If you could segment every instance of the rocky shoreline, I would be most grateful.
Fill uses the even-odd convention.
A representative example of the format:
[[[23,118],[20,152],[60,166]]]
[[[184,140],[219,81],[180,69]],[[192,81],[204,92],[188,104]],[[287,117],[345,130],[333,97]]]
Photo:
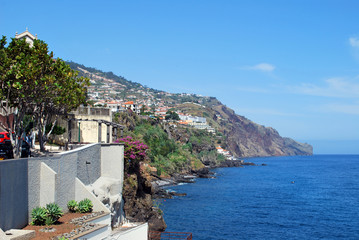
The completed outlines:
[[[124,182],[123,194],[124,204],[124,210],[126,218],[134,222],[148,222],[150,231],[165,231],[166,227],[162,212],[157,205],[155,207],[153,200],[158,199],[168,199],[177,196],[186,196],[186,193],[180,193],[167,190],[166,187],[186,183],[194,183],[196,178],[215,178],[215,174],[211,170],[215,168],[226,167],[242,167],[248,165],[255,165],[254,163],[246,162],[242,160],[232,160],[230,161],[225,161],[218,165],[214,166],[207,166],[201,169],[193,170],[183,173],[176,173],[171,175],[171,177],[164,177],[158,176],[156,171],[152,171],[150,172],[146,170],[148,166],[144,164],[140,167],[136,168],[136,171],[126,175]]]
[[[245,162],[242,160],[227,160],[216,166],[208,166],[204,168],[197,170],[191,170],[191,172],[184,174],[180,174],[178,173],[174,174],[169,178],[163,178],[157,175],[152,174],[153,179],[151,182],[153,190],[153,195],[151,196],[155,199],[159,199],[163,198],[170,199],[176,196],[186,196],[186,193],[178,193],[173,191],[169,191],[163,188],[165,187],[187,183],[195,183],[195,178],[215,178],[215,174],[211,170],[215,168],[233,167],[254,166],[256,165],[251,162]]]

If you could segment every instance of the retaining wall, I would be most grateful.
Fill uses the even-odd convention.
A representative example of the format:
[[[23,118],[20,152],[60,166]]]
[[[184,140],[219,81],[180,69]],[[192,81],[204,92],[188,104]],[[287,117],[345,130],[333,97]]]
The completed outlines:
[[[101,144],[90,144],[71,151],[56,155],[50,158],[28,158],[28,164],[29,182],[28,186],[29,192],[29,217],[30,219],[31,210],[39,205],[43,207],[50,202],[44,199],[47,198],[51,199],[43,190],[47,188],[51,189],[55,188],[53,198],[58,205],[65,211],[67,211],[67,201],[75,199],[75,182],[77,176],[85,185],[91,184],[101,176]],[[54,175],[50,173],[50,170],[46,171],[43,163],[44,164],[54,171]],[[46,191],[47,194],[50,191]]]
[[[84,146],[71,151],[66,152],[49,157],[21,159],[17,160],[8,160],[0,161],[0,228],[5,231],[12,228],[21,228],[27,225],[31,218],[31,212],[33,208],[55,202],[62,208],[64,212],[67,212],[67,202],[71,200],[81,200],[87,197],[94,201],[94,211],[108,210],[93,194],[86,189],[85,185],[89,185],[93,183],[102,176],[110,177],[121,179],[120,190],[117,192],[122,193],[123,174],[123,145],[119,144],[105,144],[97,143]]]

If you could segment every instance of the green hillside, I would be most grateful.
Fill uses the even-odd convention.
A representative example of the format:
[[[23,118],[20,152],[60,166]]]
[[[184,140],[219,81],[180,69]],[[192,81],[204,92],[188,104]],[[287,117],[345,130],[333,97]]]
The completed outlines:
[[[121,76],[117,76],[111,72],[103,72],[94,68],[90,68],[76,63],[70,62],[70,66],[74,69],[80,72],[80,74],[89,78],[92,84],[88,91],[89,96],[96,96],[93,101],[101,100],[112,101],[133,101],[139,106],[146,106],[147,109],[152,111],[157,108],[164,108],[173,110],[185,114],[206,118],[207,124],[211,127],[215,129],[215,133],[211,135],[212,140],[212,144],[219,144],[227,149],[234,157],[273,156],[298,155],[311,155],[313,150],[310,144],[300,143],[288,138],[281,137],[275,129],[257,124],[244,117],[237,114],[214,97],[202,96],[196,94],[178,93],[169,93],[164,91],[156,90],[128,80]]]

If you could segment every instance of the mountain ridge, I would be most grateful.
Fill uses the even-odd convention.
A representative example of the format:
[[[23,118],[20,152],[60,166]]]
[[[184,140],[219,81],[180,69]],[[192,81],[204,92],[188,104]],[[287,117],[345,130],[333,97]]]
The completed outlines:
[[[203,96],[195,94],[179,93],[170,93],[143,86],[140,83],[132,82],[121,76],[118,76],[111,72],[103,72],[94,68],[90,68],[80,64],[72,62],[67,63],[81,75],[89,78],[94,85],[89,89],[89,96],[99,96],[91,99],[95,101],[101,99],[110,101],[117,100],[134,100],[139,105],[146,106],[147,109],[155,109],[162,106],[189,114],[189,113],[196,114],[201,117],[205,117],[210,125],[215,128],[218,133],[223,135],[220,145],[225,146],[235,157],[253,157],[276,156],[309,155],[313,155],[313,150],[312,146],[306,143],[301,143],[287,137],[281,137],[277,131],[271,127],[265,127],[237,114],[214,97]]]

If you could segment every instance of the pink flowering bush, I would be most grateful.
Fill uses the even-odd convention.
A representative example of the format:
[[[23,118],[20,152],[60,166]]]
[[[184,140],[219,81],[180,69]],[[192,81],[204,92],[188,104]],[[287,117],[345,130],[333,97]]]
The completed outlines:
[[[133,172],[138,166],[139,162],[145,160],[146,156],[146,151],[149,147],[147,145],[137,140],[134,140],[132,137],[128,136],[127,137],[116,140],[115,142],[124,144],[124,156],[126,171],[129,172],[129,171]]]

